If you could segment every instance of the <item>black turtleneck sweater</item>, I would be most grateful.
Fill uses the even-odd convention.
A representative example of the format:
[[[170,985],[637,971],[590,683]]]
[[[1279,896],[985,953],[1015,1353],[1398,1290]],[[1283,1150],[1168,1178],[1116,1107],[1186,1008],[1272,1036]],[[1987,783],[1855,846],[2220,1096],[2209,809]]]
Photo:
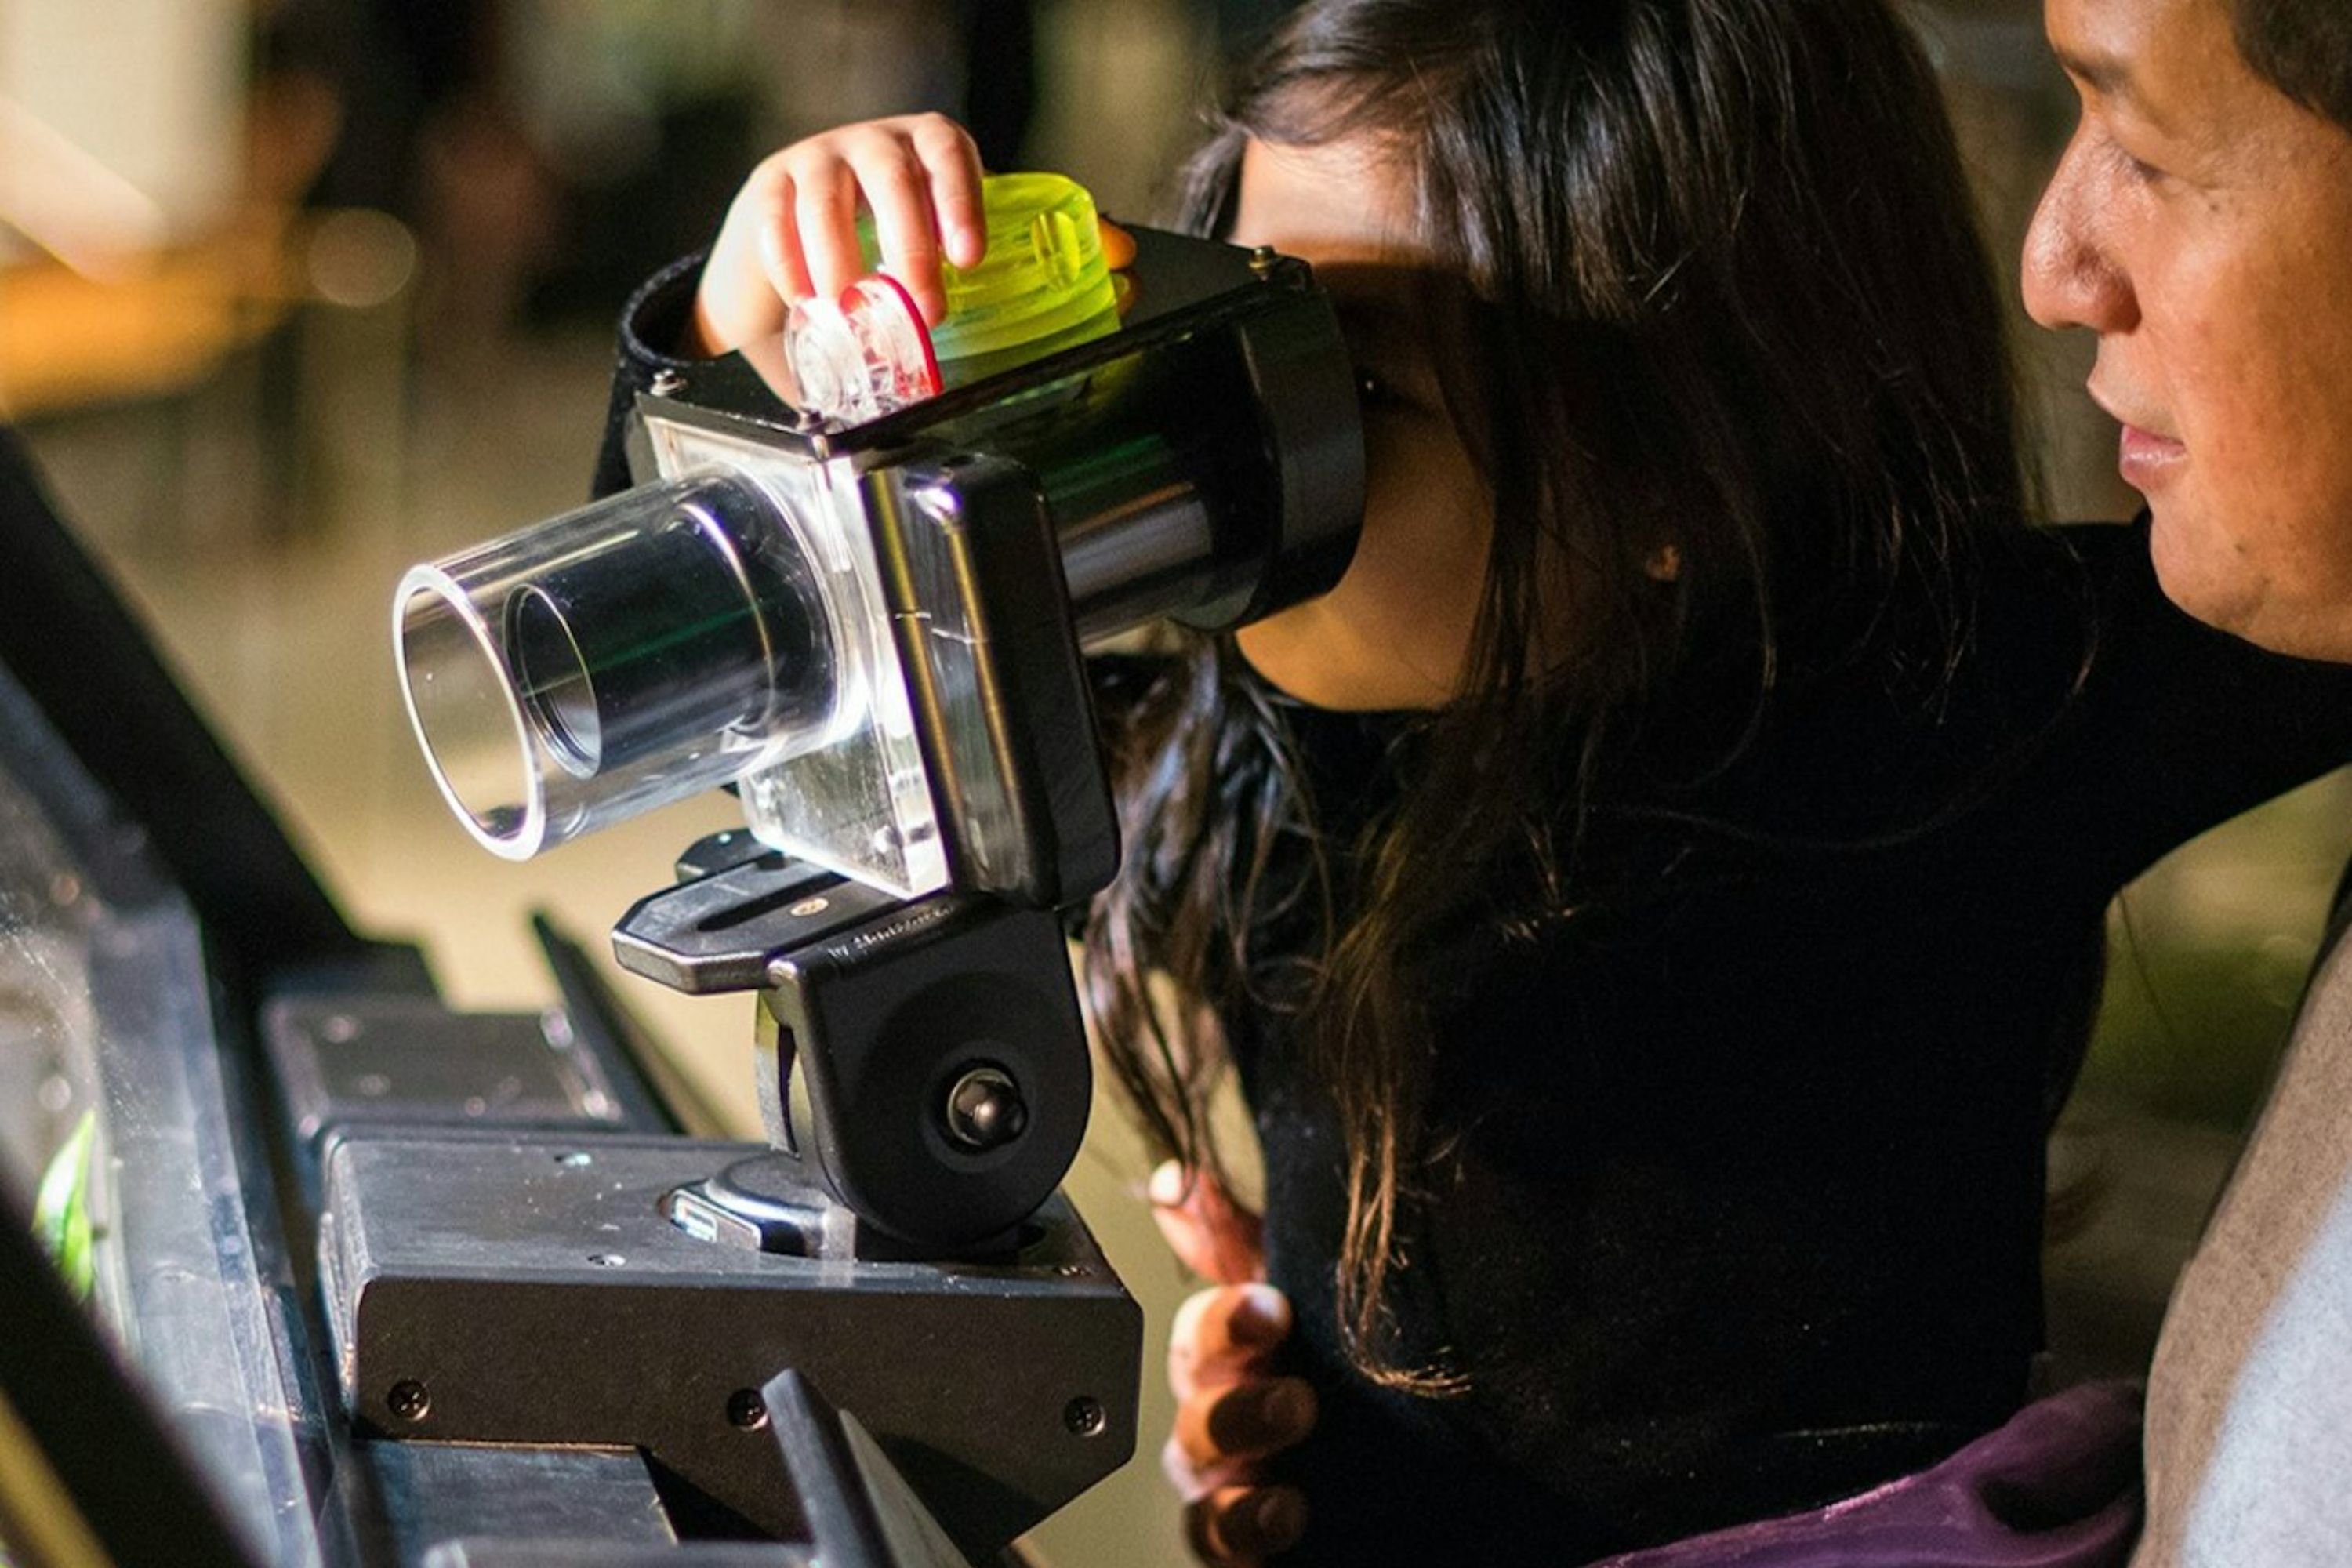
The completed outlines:
[[[1625,877],[1571,917],[1469,942],[1437,981],[1433,1163],[1405,1228],[1411,1262],[1392,1294],[1402,1351],[1468,1376],[1468,1393],[1439,1400],[1379,1389],[1349,1364],[1334,1303],[1346,1185],[1339,1122],[1286,1015],[1249,1010],[1226,1021],[1265,1158],[1267,1273],[1296,1305],[1291,1362],[1322,1400],[1317,1432],[1284,1466],[1310,1500],[1308,1538],[1285,1563],[1565,1563],[1830,1501],[1937,1460],[2016,1409],[2041,1340],[2044,1136],[2080,1060],[2101,970],[2105,906],[2131,877],[2193,835],[2352,756],[2352,669],[2272,658],[2182,616],[2155,585],[2145,524],[2037,533],[1990,563],[1976,647],[1938,700],[1897,702],[1860,666],[1783,688],[1739,762],[1696,785],[1645,789],[1642,767],[1597,799],[1585,842]],[[1293,710],[1311,790],[1360,814],[1413,776],[1412,722]],[[1665,735],[1654,778],[1685,777]]]

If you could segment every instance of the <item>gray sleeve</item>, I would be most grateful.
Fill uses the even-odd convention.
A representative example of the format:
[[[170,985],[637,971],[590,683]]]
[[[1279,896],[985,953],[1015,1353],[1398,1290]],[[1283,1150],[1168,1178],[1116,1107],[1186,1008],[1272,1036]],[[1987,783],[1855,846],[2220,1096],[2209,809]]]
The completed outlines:
[[[2147,1524],[2135,1568],[2318,1568],[2352,1563],[2352,946],[2339,941],[2318,968],[2269,1101],[2172,1300],[2151,1372],[2147,1413]]]

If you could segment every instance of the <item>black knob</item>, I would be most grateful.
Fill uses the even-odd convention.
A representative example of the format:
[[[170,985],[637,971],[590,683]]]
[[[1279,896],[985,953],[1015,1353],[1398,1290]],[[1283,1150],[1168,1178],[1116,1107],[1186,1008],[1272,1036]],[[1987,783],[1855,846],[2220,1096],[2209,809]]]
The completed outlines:
[[[1017,1141],[1025,1130],[1028,1113],[1016,1084],[1004,1071],[992,1066],[978,1066],[966,1070],[950,1089],[946,1107],[946,1131],[951,1142],[973,1152],[988,1152]]]

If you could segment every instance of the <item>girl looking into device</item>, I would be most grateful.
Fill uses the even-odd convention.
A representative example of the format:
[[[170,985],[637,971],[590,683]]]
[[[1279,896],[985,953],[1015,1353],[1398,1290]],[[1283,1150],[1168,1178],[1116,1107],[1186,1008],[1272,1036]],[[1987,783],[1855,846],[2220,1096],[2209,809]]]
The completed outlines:
[[[1328,0],[1306,5],[1236,83],[1186,185],[1190,227],[1307,258],[1336,301],[1360,364],[1369,469],[1361,546],[1333,592],[1224,637],[1102,663],[1097,704],[1128,834],[1123,871],[1087,922],[1087,980],[1105,1053],[1178,1177],[1160,1199],[1214,1213],[1228,1269],[1255,1262],[1247,1223],[1220,1198],[1204,1106],[1224,1072],[1238,1071],[1266,1169],[1263,1289],[1236,1284],[1190,1310],[1171,1359],[1183,1408],[1170,1451],[1202,1553],[1222,1561],[1570,1563],[1832,1501],[1934,1464],[2017,1411],[2040,1343],[2043,1139],[2084,1047],[2108,899],[2162,850],[2331,764],[2352,741],[2346,675],[2265,657],[2185,621],[2156,592],[2143,529],[2033,528],[1995,300],[1932,73],[1885,0]],[[855,220],[870,211],[884,266],[936,314],[940,262],[976,262],[978,159],[952,123],[923,116],[843,128],[775,153],[739,195],[695,289],[692,346],[714,353],[779,330],[791,301],[838,290],[863,270]]]

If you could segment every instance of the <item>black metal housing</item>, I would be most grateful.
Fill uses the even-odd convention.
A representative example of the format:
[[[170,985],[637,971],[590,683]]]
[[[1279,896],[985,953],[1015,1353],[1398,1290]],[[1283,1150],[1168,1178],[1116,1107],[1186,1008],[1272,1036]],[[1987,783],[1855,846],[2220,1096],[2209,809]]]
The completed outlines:
[[[813,462],[845,459],[863,475],[862,497],[950,858],[951,886],[1045,907],[1066,907],[1106,886],[1118,860],[1116,822],[1097,750],[1080,646],[1167,616],[1208,630],[1240,625],[1331,588],[1350,561],[1361,520],[1364,452],[1355,374],[1332,308],[1301,261],[1139,228],[1135,303],[1116,331],[854,426],[831,425],[792,409],[740,353],[687,369],[667,395],[639,399],[630,466],[639,483],[657,477],[650,426],[688,426]]]
[[[364,1433],[438,1442],[584,1445],[637,1449],[705,1497],[781,1540],[799,1539],[805,1523],[775,1448],[729,1414],[787,1367],[811,1378],[866,1425],[950,1536],[973,1556],[992,1552],[1125,1460],[1132,1448],[1141,1316],[1066,1204],[1056,1197],[1036,1217],[1034,1241],[1003,1264],[856,1263],[714,1246],[674,1226],[659,1211],[664,1195],[761,1148],[604,1133],[358,1129],[333,1142],[328,1152],[321,1272],[342,1396]]]

